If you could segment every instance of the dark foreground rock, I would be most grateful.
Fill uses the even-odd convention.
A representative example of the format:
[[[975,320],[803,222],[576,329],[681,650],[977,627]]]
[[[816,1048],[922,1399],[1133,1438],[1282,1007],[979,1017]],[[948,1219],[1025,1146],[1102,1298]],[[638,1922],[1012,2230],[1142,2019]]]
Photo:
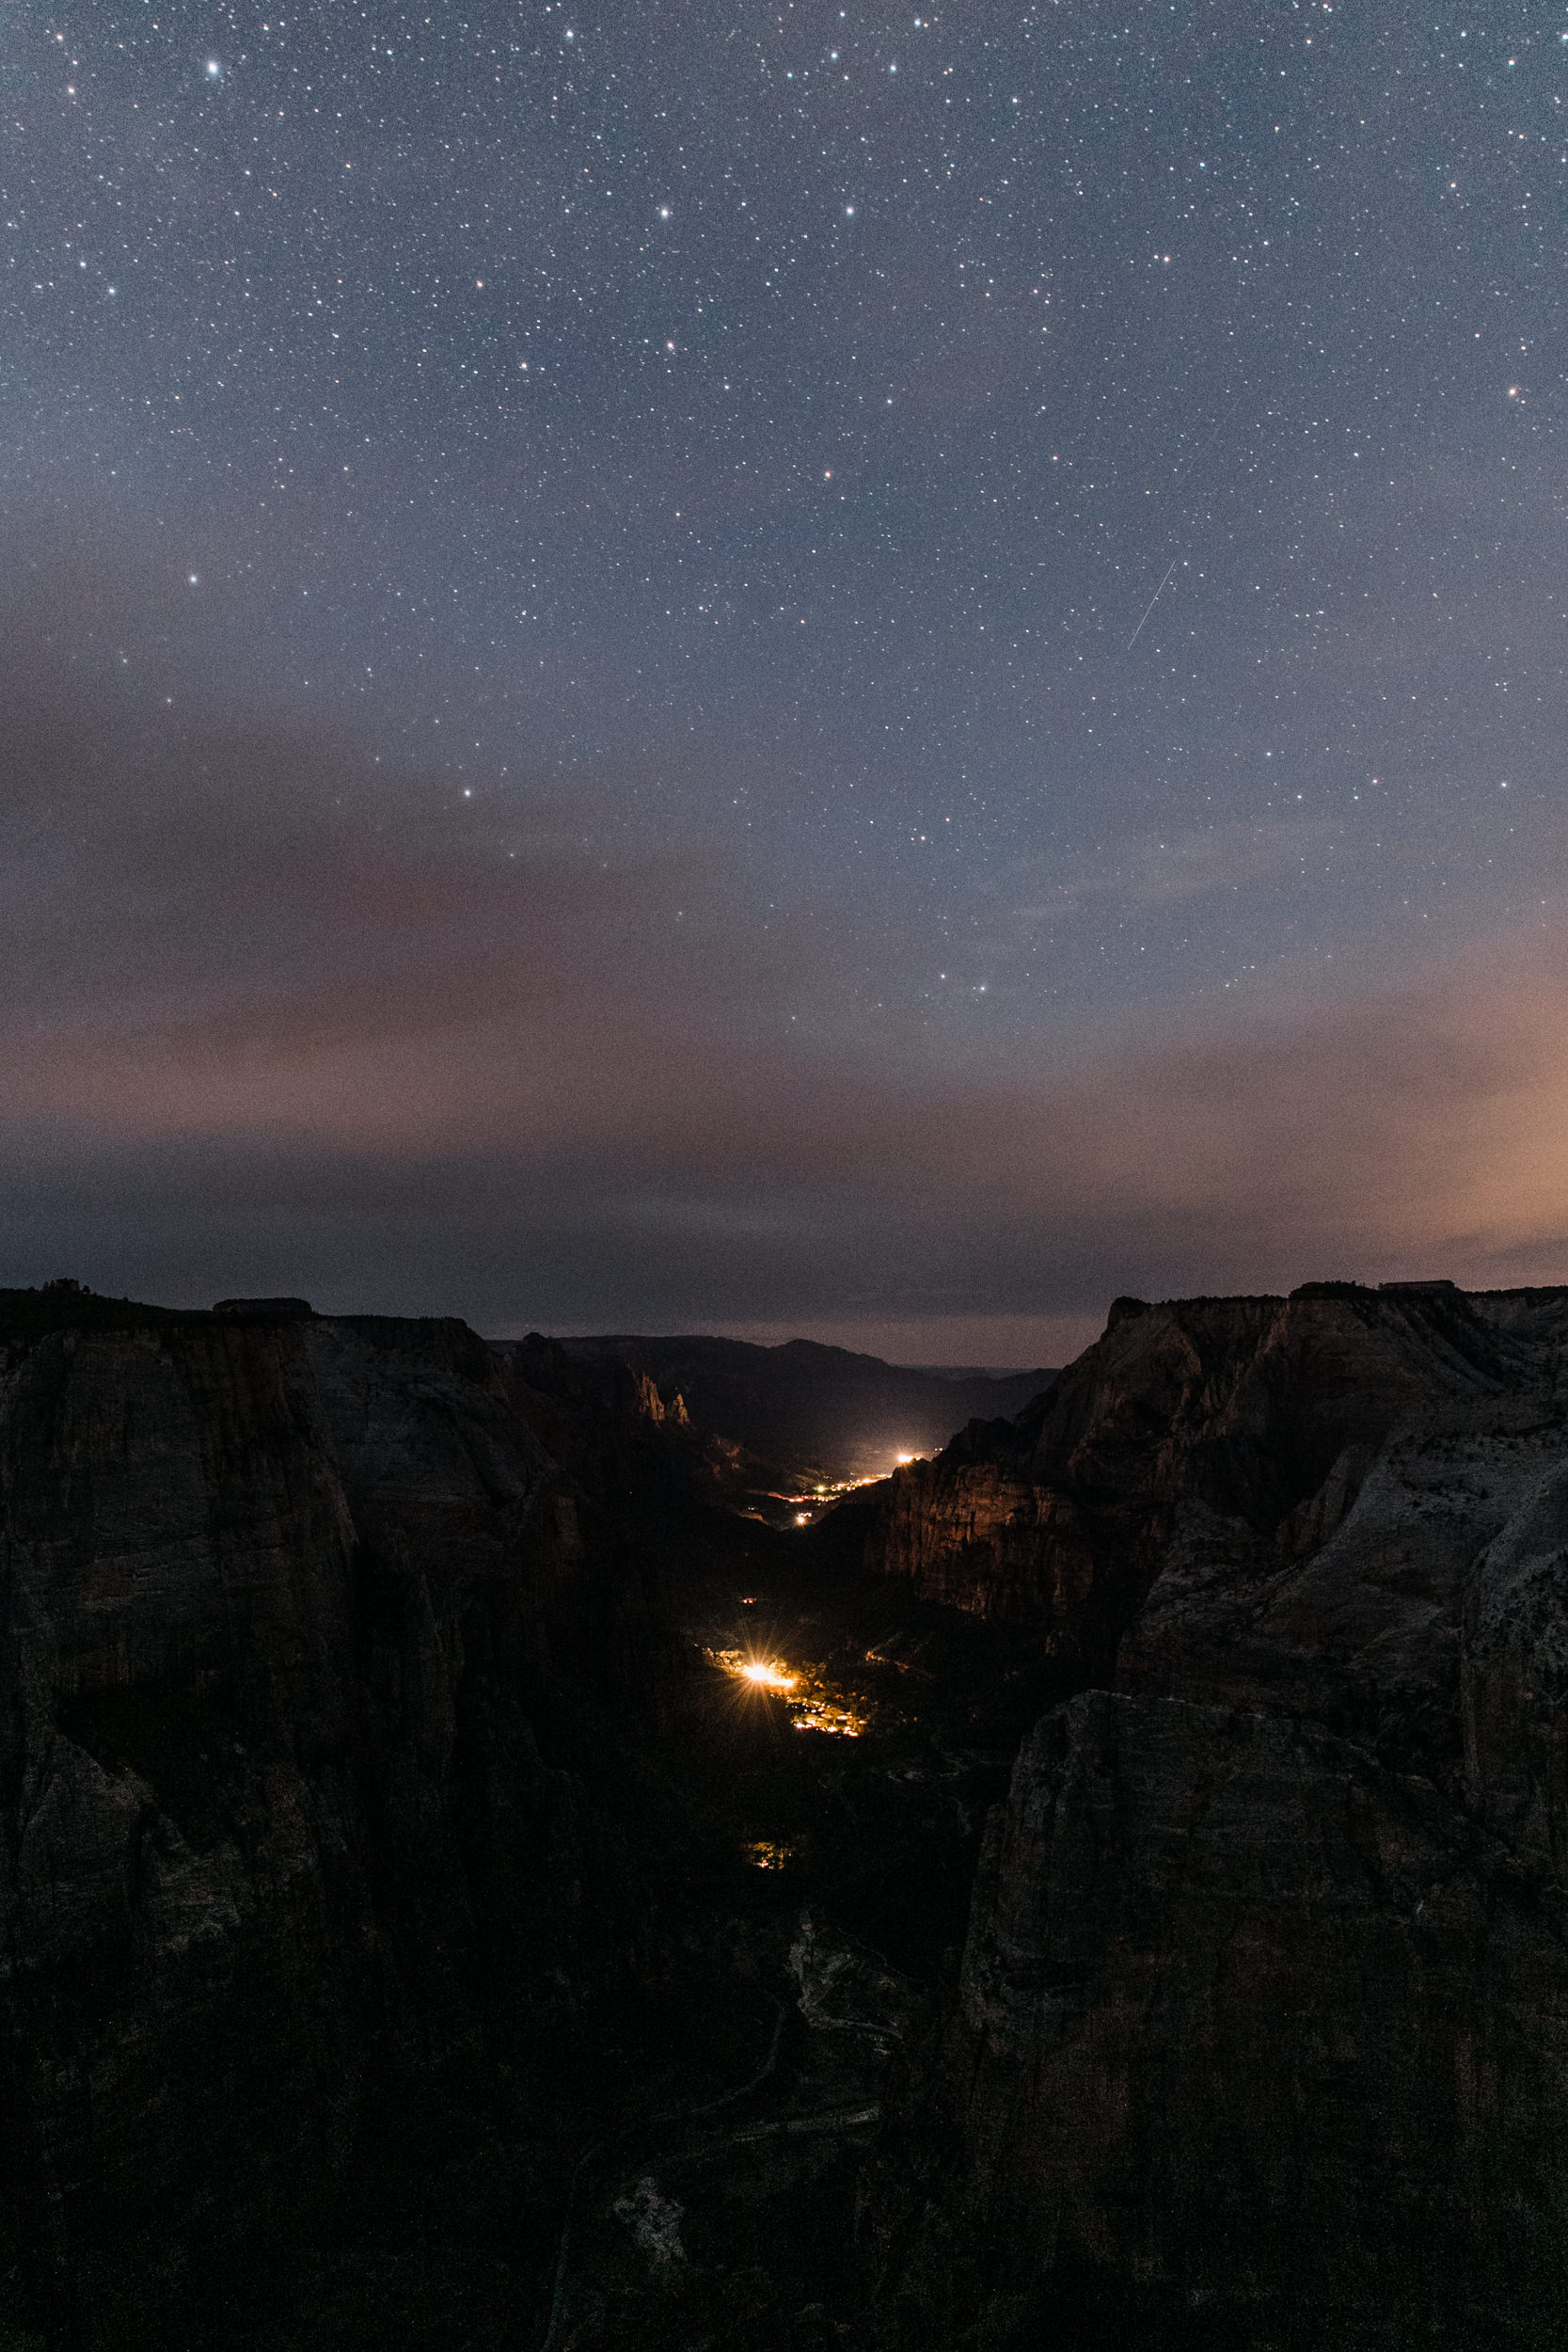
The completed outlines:
[[[1568,2254],[1568,1458],[1561,1384],[1568,1294],[1363,1293],[1329,1286],[1285,1300],[1200,1301],[1125,1313],[1034,1416],[967,1438],[897,1486],[874,1539],[879,1565],[983,1609],[1035,1610],[1094,1687],[1046,1715],[1025,1743],[986,1840],[956,2014],[912,2074],[876,2207],[895,2341],[1266,2345],[1549,2344],[1560,2342]]]
[[[185,2272],[289,2223],[340,2178],[371,2098],[487,2051],[491,2061],[645,1961],[650,1894],[635,1851],[652,1798],[639,1785],[655,1676],[666,1654],[647,1564],[619,1544],[602,1505],[530,1427],[514,1377],[461,1325],[320,1318],[257,1301],[214,1317],[139,1309],[61,1291],[0,1299],[0,2267],[11,2308],[65,2341],[105,2342],[177,2305]]]
[[[1297,1719],[1091,1692],[1045,1720],[1026,1746],[979,1877],[953,2063],[962,2086],[974,2217],[1015,2276],[1104,2273],[1235,2318],[1284,2303],[1343,2326],[1406,2315],[1438,2287],[1441,2308],[1496,2306],[1541,2324],[1568,2282],[1568,1994],[1561,1900],[1520,1867],[1516,1854],[1418,1775],[1386,1772],[1364,1750]]]

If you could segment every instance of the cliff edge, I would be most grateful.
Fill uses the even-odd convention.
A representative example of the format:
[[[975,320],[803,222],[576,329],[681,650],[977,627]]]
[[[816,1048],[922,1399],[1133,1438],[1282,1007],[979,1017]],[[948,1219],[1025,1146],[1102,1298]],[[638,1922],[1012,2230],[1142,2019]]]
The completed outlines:
[[[595,1497],[529,1424],[562,1417],[458,1323],[312,1317],[297,1301],[235,1303],[213,1315],[139,1308],[61,1288],[0,1298],[0,2271],[60,2342],[110,2340],[118,2279],[145,2313],[188,2265],[299,2214],[339,2176],[371,2082],[431,2077],[473,2051],[512,2049],[607,1980],[627,1982],[644,1948],[646,1899],[625,1803],[660,1638],[656,1597]]]
[[[1038,1619],[1085,1688],[1038,1721],[987,1831],[956,2011],[911,2080],[902,2143],[889,2141],[883,2228],[912,2344],[953,2340],[980,2309],[978,2344],[1032,2346],[1049,2328],[1146,2345],[1542,2345],[1559,2342],[1568,2223],[1568,1291],[1465,1295],[1444,1285],[1378,1292],[1322,1284],[1282,1298],[1132,1304],[1031,1414],[968,1431],[936,1461],[899,1473],[871,1540],[876,1565],[967,1608]]]

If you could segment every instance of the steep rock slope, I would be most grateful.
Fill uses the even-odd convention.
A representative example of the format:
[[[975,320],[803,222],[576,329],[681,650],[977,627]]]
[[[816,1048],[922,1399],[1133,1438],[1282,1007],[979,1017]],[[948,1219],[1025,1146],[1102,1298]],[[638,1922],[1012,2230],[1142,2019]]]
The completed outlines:
[[[1561,1891],[1420,1775],[1386,1771],[1360,1746],[1290,1716],[1088,1692],[1044,1719],[1025,1747],[980,1872],[954,2049],[968,2148],[967,2203],[1016,2280],[1159,2289],[1261,2342],[1288,2311],[1296,2341],[1338,2340],[1405,2343],[1420,2312],[1476,2327],[1505,2318],[1525,2341],[1548,2342],[1560,2310],[1568,2207],[1568,1987]]]
[[[342,2160],[360,2088],[372,2065],[434,2066],[498,2012],[525,2010],[633,1964],[641,1930],[625,1838],[583,1778],[626,1732],[655,1621],[650,1597],[598,1523],[595,1505],[526,1423],[506,1370],[461,1326],[302,1318],[293,1313],[175,1314],[63,1293],[0,1297],[0,2267],[69,2335],[87,2280],[112,2278],[116,2247],[127,2249],[146,2292],[189,2255],[308,2200]]]
[[[1266,1535],[1315,1496],[1322,1515],[1347,1505],[1370,1447],[1402,1420],[1444,1399],[1459,1405],[1513,1391],[1534,1360],[1529,1341],[1480,1318],[1451,1288],[1375,1293],[1324,1283],[1280,1297],[1116,1303],[1104,1336],[1013,1422],[972,1422],[937,1458],[895,1472],[870,1541],[869,1565],[883,1574],[907,1578],[925,1595],[990,1615],[1049,1618],[1065,1640],[1085,1642],[1097,1659],[1152,1574],[1180,1506],[1196,1502]]]
[[[1088,1690],[1045,1717],[1023,1746],[977,1878],[958,2011],[927,2082],[961,2148],[948,2193],[988,2264],[993,2323],[1108,2303],[1134,2343],[1185,2343],[1192,2313],[1234,2344],[1555,2343],[1568,2240],[1568,1793],[1561,1700],[1568,1694],[1568,1455],[1562,1381],[1568,1294],[1355,1293],[1340,1287],[1277,1301],[1189,1302],[1120,1318],[1036,1426],[971,1434],[969,1460],[930,1466],[936,1496],[985,1461],[1071,1502],[1085,1538],[1077,1626],[1043,1511],[1029,1574],[1009,1587],[1083,1645]],[[939,1525],[930,1546],[957,1577],[964,1554]]]

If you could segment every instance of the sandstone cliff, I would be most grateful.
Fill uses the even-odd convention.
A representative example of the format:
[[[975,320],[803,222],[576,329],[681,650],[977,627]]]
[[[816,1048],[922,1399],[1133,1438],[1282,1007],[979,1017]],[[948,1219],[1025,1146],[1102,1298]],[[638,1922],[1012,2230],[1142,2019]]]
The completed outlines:
[[[1465,1296],[1446,1288],[1373,1294],[1326,1285],[1290,1297],[1129,1308],[1032,1416],[968,1433],[937,1462],[902,1475],[875,1536],[878,1564],[975,1608],[1037,1613],[1091,1687],[1045,1716],[1022,1748],[978,1872],[958,2012],[918,2086],[959,2151],[933,2207],[972,2249],[995,2344],[1100,2308],[1127,2341],[1310,2345],[1559,2342],[1568,2230],[1568,1457],[1563,1385],[1568,1292]]]
[[[869,1565],[931,1597],[990,1615],[1047,1619],[1063,1642],[1085,1644],[1100,1665],[1153,1573],[1179,1508],[1196,1502],[1259,1534],[1276,1534],[1291,1513],[1315,1502],[1320,1518],[1299,1535],[1326,1531],[1322,1515],[1347,1507],[1365,1462],[1386,1430],[1441,1400],[1462,1406],[1513,1391],[1539,1359],[1541,1338],[1482,1314],[1449,1288],[1376,1293],[1323,1283],[1279,1297],[1116,1303],[1104,1336],[1013,1422],[972,1422],[938,1457],[895,1470],[870,1542]]]
[[[106,2325],[122,2254],[148,2309],[193,2254],[297,2210],[341,2166],[369,2074],[436,2068],[497,2017],[543,2016],[637,1962],[643,1899],[607,1788],[636,1724],[657,1624],[651,1593],[593,1497],[530,1427],[515,1379],[463,1326],[239,1310],[213,1316],[136,1308],[61,1290],[0,1296],[0,2275],[67,2342]]]

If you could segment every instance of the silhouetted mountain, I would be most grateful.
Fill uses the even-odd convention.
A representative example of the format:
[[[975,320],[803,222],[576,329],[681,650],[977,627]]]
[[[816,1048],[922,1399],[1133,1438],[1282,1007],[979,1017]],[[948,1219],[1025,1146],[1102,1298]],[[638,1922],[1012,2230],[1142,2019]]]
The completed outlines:
[[[620,1359],[653,1380],[667,1402],[679,1393],[694,1424],[732,1439],[793,1478],[838,1481],[884,1475],[901,1456],[927,1454],[942,1446],[971,1419],[1013,1415],[1056,1378],[1046,1369],[1002,1375],[938,1372],[894,1365],[877,1358],[799,1339],[771,1348],[712,1336],[604,1336],[566,1338],[565,1352],[580,1360]]]

